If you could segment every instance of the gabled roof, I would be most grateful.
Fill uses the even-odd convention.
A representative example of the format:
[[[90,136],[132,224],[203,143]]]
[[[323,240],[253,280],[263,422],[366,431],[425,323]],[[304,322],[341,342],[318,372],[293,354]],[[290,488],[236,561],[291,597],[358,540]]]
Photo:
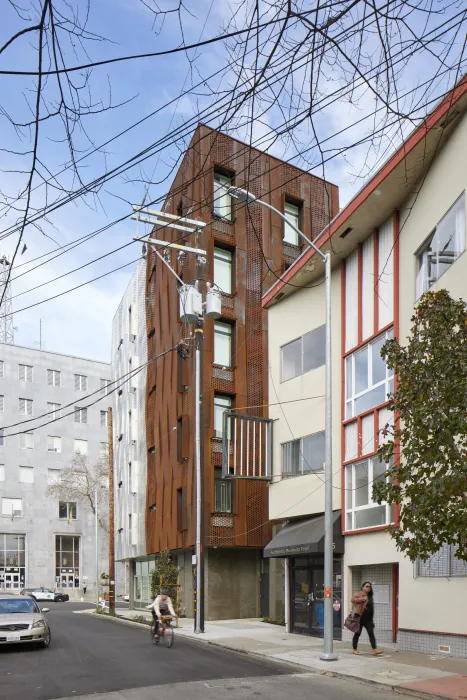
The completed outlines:
[[[341,210],[315,240],[318,247],[324,250],[329,249],[332,241],[333,261],[337,262],[348,256],[353,249],[388,218],[408,198],[429,168],[440,149],[449,138],[459,121],[459,116],[467,111],[467,74],[458,83],[409,136],[376,173],[362,188],[343,210]],[[307,285],[323,273],[322,265],[312,249],[308,248],[268,291],[263,298],[263,307],[270,307],[281,298],[297,291],[297,287],[286,284],[292,281],[294,285]]]

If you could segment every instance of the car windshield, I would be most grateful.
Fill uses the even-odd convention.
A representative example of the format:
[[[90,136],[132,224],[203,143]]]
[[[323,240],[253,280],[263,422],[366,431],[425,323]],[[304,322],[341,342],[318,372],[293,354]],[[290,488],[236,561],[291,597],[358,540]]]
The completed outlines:
[[[13,613],[11,614],[24,613],[31,614],[39,611],[39,610],[34,600],[22,598],[0,598],[0,614],[4,614]]]

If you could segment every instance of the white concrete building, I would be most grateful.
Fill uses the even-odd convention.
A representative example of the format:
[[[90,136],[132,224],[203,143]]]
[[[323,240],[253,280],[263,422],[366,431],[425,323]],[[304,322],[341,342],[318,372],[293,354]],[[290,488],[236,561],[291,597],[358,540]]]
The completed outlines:
[[[138,605],[149,602],[150,596],[149,579],[154,557],[146,557],[146,474],[147,470],[145,416],[147,346],[147,336],[145,307],[146,261],[140,260],[115,315],[112,330],[112,378],[115,380],[128,374],[128,378],[114,395],[114,457],[116,560],[125,564],[125,592],[130,595],[130,603]]]
[[[0,589],[19,590],[23,587],[40,586],[66,588],[71,595],[81,597],[83,585],[87,586],[89,596],[96,583],[95,517],[84,505],[68,502],[61,503],[46,495],[47,485],[59,475],[61,469],[72,461],[76,451],[86,455],[90,466],[106,457],[108,440],[105,414],[109,401],[105,388],[110,379],[110,364],[87,359],[0,342],[0,411],[2,431],[0,437]],[[102,529],[99,534],[98,557],[100,574],[108,570],[108,548],[107,535]],[[102,401],[90,406],[100,396]]]
[[[462,604],[467,590],[467,564],[456,559],[454,546],[444,547],[426,563],[412,563],[398,552],[385,528],[398,521],[398,510],[372,502],[372,482],[380,474],[379,462],[374,459],[381,438],[380,429],[393,416],[388,410],[386,396],[393,388],[393,378],[380,356],[380,346],[390,334],[402,340],[409,335],[414,306],[424,290],[446,288],[453,297],[467,299],[466,212],[467,167],[467,82],[465,78],[416,130],[318,237],[320,248],[332,251],[333,462],[336,558],[334,571],[335,637],[342,637],[342,621],[351,608],[350,597],[365,579],[374,583],[376,638],[381,645],[397,644],[400,649],[467,657],[467,608]],[[323,564],[322,551],[324,496],[324,294],[323,265],[309,249],[289,268],[263,299],[269,313],[270,401],[274,424],[274,478],[270,488],[270,519],[285,523],[265,550],[271,561],[286,560],[285,609],[289,632],[322,635]],[[450,260],[439,258],[448,245]]]

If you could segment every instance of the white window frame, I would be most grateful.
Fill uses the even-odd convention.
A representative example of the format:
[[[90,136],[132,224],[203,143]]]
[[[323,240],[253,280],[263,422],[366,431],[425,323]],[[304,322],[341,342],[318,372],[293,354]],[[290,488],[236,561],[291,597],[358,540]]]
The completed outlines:
[[[285,202],[284,214],[288,222],[284,221],[284,232],[283,241],[296,246],[300,246],[299,234],[287,223],[289,222],[299,229],[301,206],[286,200]]]
[[[47,438],[47,452],[61,453],[62,449],[61,448],[61,437],[59,436],[52,436],[48,435]]]
[[[59,483],[60,479],[60,475],[61,469],[57,468],[48,468],[47,473],[47,485],[51,485]]]
[[[233,255],[232,251],[216,246],[214,247],[213,264],[213,280],[215,285],[225,294],[232,294],[234,286],[233,281]],[[219,284],[221,274],[218,265],[216,274],[216,259],[220,265],[228,265],[230,274],[227,288],[223,288],[222,284]]]
[[[107,459],[108,457],[109,449],[108,442],[100,442],[100,459]]]
[[[75,438],[74,441],[74,452],[75,454],[79,454],[83,456],[88,456],[88,440],[81,439]],[[84,447],[84,451],[82,451],[78,448],[81,446]],[[81,443],[78,446],[77,443]]]
[[[47,369],[47,380],[48,386],[60,387],[61,385],[61,371],[52,369]]]
[[[436,282],[451,266],[465,250],[466,244],[465,203],[465,192],[463,192],[452,205],[416,253],[417,266],[416,289],[416,299],[431,288]],[[450,246],[450,250],[439,251],[439,236],[446,219],[454,214],[456,224],[450,239],[451,243],[453,238],[457,239],[454,244]],[[444,268],[440,270],[440,264]]]
[[[18,367],[18,375],[19,381],[23,381],[27,383],[33,383],[33,366],[27,365],[19,362]],[[22,376],[23,373],[23,378]]]
[[[386,377],[381,381],[373,383],[373,353],[375,344],[379,342],[383,336],[386,340],[393,337],[393,331],[390,329],[382,333],[360,348],[346,357],[345,362],[345,419],[347,420],[368,412],[373,409],[383,404],[388,400],[387,395],[393,392],[394,371],[386,365]],[[357,393],[355,391],[355,381],[356,377],[355,368],[355,359],[358,354],[366,350],[368,355],[367,359],[368,375],[368,387],[362,391]],[[367,407],[359,413],[356,412],[355,404],[358,399],[364,396],[380,386],[385,386],[385,395],[383,401]],[[351,374],[349,387],[349,368],[351,368],[350,374]]]
[[[228,193],[228,189],[232,184],[232,178],[214,170],[213,204],[213,214],[216,216],[228,221],[232,221],[232,212],[233,208],[232,203],[232,198]]]
[[[289,381],[297,377],[324,366],[325,362],[316,365],[304,371],[304,361],[305,355],[304,351],[305,345],[305,338],[310,335],[319,331],[323,328],[325,329],[325,323],[303,335],[285,344],[280,347],[280,369],[281,383]],[[300,371],[292,376],[284,378],[284,350],[288,347],[294,343],[300,343]],[[325,337],[325,330],[324,331],[324,339]]]
[[[20,511],[21,515],[17,517],[23,517],[22,498],[17,499],[19,498],[2,497],[1,501],[2,509],[2,515],[12,517],[14,511]],[[9,506],[9,508],[6,507]]]
[[[70,520],[74,521],[78,520],[78,510],[77,503],[73,502],[59,501],[58,508],[58,516],[59,520],[65,521],[70,521]],[[60,505],[66,505],[66,516],[60,516]],[[75,517],[73,517],[73,509],[69,507],[74,505],[74,511]],[[71,510],[71,515],[69,514]]]
[[[218,439],[222,439],[223,435],[223,415],[226,411],[230,411],[232,408],[234,400],[232,396],[216,393],[214,395],[214,414],[213,418],[214,428],[214,437]],[[224,408],[223,409],[222,414],[222,427],[220,431],[216,430],[215,425],[216,408],[220,407]],[[226,399],[226,405],[215,403],[220,399]]]
[[[214,363],[223,367],[232,367],[232,363],[233,355],[232,351],[233,333],[233,328],[232,324],[227,323],[219,321],[215,321],[214,326]],[[218,358],[216,358],[216,341],[219,336],[227,337],[229,341],[228,362],[218,362]]]
[[[101,410],[100,413],[100,423],[101,427],[108,427],[108,412],[106,411]]]
[[[24,398],[19,398],[19,411],[20,415],[28,416],[32,416],[33,414],[33,400]],[[20,402],[24,402],[23,404]]]
[[[376,455],[372,455],[355,461],[345,466],[345,531],[358,531],[370,529],[377,527],[384,527],[394,522],[393,512],[394,508],[385,502],[380,505],[372,500],[372,494],[374,482],[374,475],[373,466],[374,460],[378,459]],[[368,503],[360,506],[355,505],[355,468],[363,463],[367,464],[368,483],[366,487],[368,490]],[[355,514],[362,511],[375,509],[375,508],[385,507],[385,523],[378,525],[371,525],[357,528],[355,525]],[[348,515],[351,515],[351,527],[347,528]],[[348,477],[349,471],[351,475],[351,489],[348,488],[349,481]],[[386,482],[390,477],[386,477]]]
[[[61,404],[56,403],[52,402],[48,402],[47,405],[47,412],[49,415],[51,420],[53,420],[57,418],[60,418],[61,412]]]
[[[282,477],[287,478],[294,476],[316,474],[324,472],[325,431],[319,431],[318,432],[297,438],[291,441],[281,443]],[[306,464],[306,460],[304,456],[304,441],[308,438],[312,438],[323,435],[323,461],[320,467],[321,468],[313,469],[307,467],[311,466]],[[299,444],[299,462],[298,471],[287,470],[286,467],[288,447],[298,442]]]
[[[102,395],[106,395],[108,393],[108,389],[109,385],[111,382],[111,380],[107,379],[102,379],[101,377],[100,381],[101,393]]]
[[[75,422],[78,423],[83,424],[87,424],[87,409],[88,408],[75,406],[74,409]]]
[[[34,448],[34,434],[31,430],[30,432],[26,432],[20,433],[20,449],[33,450]]]
[[[74,376],[75,382],[75,391],[87,391],[87,379],[88,379],[86,375],[75,374]]]
[[[29,484],[34,484],[34,468],[30,466],[26,465],[20,465],[19,468],[19,481],[20,483]],[[32,477],[31,480],[24,480],[21,476],[27,474],[30,476],[27,478]]]

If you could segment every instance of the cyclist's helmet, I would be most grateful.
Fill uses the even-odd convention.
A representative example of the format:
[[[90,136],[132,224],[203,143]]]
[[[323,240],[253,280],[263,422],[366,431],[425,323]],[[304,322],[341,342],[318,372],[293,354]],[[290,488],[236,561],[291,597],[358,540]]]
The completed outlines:
[[[163,588],[161,591],[161,595],[166,595],[167,597],[168,593],[168,589],[167,588]]]

